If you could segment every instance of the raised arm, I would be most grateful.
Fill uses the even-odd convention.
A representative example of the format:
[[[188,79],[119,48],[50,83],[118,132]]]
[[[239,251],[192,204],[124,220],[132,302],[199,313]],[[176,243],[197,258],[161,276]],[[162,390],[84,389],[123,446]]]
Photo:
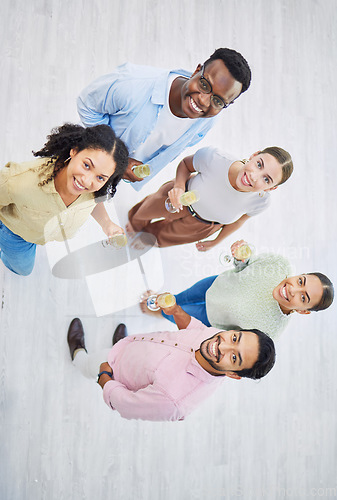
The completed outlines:
[[[99,202],[101,203],[97,203],[94,209],[91,213],[92,216],[96,221],[102,228],[103,232],[109,237],[113,235],[118,233],[123,234],[124,230],[116,224],[112,222],[106,210],[103,202]]]
[[[180,329],[186,329],[190,323],[191,321],[191,316],[182,309],[179,305],[175,304],[175,305],[166,308],[162,308],[163,312],[168,315],[173,315],[176,324],[179,330]]]
[[[177,168],[175,181],[174,186],[168,193],[172,205],[176,208],[178,212],[183,208],[180,202],[180,197],[185,191],[185,186],[187,181],[191,176],[191,174],[196,171],[193,166],[193,156],[195,155],[190,155],[182,160],[179,164]]]
[[[199,251],[206,251],[213,247],[222,241],[238,229],[248,220],[249,216],[245,214],[239,218],[236,222],[226,225],[221,228],[219,233],[215,239],[211,240],[204,241],[200,241],[195,245]]]

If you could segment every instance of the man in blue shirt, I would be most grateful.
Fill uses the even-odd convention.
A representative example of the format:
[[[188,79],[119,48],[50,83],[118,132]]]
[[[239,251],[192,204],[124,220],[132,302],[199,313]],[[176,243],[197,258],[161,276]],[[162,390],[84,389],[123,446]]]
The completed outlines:
[[[129,148],[129,167],[124,177],[134,182],[141,180],[132,171],[133,166],[147,162],[152,170],[151,178],[187,148],[196,144],[202,139],[215,123],[216,116],[239,96],[249,88],[251,77],[251,73],[247,62],[240,53],[228,48],[219,48],[201,66],[199,63],[193,75],[181,69],[171,71],[126,63],[120,66],[112,73],[98,78],[82,91],[78,99],[78,111],[84,126],[93,126],[99,124],[109,124]],[[133,185],[138,191],[149,178]]]

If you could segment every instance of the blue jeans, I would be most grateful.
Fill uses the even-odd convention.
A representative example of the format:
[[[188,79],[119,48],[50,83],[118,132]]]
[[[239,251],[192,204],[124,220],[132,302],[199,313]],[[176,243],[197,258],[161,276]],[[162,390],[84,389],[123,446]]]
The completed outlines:
[[[177,304],[180,305],[185,312],[199,320],[206,326],[211,326],[208,319],[206,311],[206,303],[205,296],[207,291],[218,276],[212,276],[203,279],[192,286],[188,289],[176,295],[175,296]],[[163,311],[162,314],[163,316],[172,322],[175,323],[172,315],[166,315]]]
[[[16,274],[25,276],[30,274],[34,266],[36,249],[36,244],[25,241],[25,240],[11,231],[0,221],[0,257],[6,267]]]

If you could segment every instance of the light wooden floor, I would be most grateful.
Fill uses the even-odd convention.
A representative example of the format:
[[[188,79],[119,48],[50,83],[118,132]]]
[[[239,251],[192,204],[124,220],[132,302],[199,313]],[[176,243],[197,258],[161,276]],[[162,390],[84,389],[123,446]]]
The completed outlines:
[[[261,382],[227,380],[218,392],[182,423],[154,423],[123,420],[103,403],[100,387],[81,377],[71,365],[66,340],[67,324],[78,314],[85,324],[88,351],[109,346],[114,327],[123,319],[132,333],[169,328],[163,319],[156,323],[140,315],[136,305],[126,311],[97,318],[85,281],[62,281],[51,275],[45,249],[39,248],[34,273],[26,279],[13,275],[0,263],[0,287],[2,295],[0,318],[0,500],[104,500],[176,500],[232,498],[257,499],[337,497],[337,349],[336,306],[327,312],[294,319],[278,343],[278,361],[271,375]],[[296,169],[291,181],[274,192],[272,207],[241,230],[236,236],[254,242],[257,249],[278,251],[291,257],[297,272],[319,270],[326,273],[337,283],[336,246],[337,224],[336,180],[337,1],[333,0],[14,0],[2,0],[0,7],[0,110],[0,166],[11,160],[29,160],[32,150],[40,147],[51,128],[66,121],[78,121],[75,103],[77,94],[89,81],[125,61],[192,70],[218,47],[227,45],[240,51],[249,60],[253,73],[252,88],[231,107],[201,145],[214,144],[242,157],[268,145],[280,145],[292,153]],[[202,277],[221,271],[216,248],[204,256],[189,246],[162,250],[165,288],[178,292]],[[176,163],[151,182],[153,190],[173,174]],[[131,187],[123,203],[131,207],[137,197]]]

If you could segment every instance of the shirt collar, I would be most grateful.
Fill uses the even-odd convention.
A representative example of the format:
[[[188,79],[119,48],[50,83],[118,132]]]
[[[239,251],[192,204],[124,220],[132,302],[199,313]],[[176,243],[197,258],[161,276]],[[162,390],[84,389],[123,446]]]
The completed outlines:
[[[60,200],[63,205],[64,203],[61,197],[57,191],[55,187],[54,177],[47,183],[40,187],[45,193],[52,194],[56,194]],[[47,166],[44,163],[40,176],[40,182],[41,182],[49,177],[53,171],[54,167],[54,162]],[[69,205],[69,208],[76,204],[85,202],[89,200],[94,200],[94,193],[85,193],[87,192],[80,194],[78,198],[74,202]]]
[[[151,103],[158,105],[165,105],[166,91],[167,81],[170,75],[175,74],[178,76],[182,76],[190,78],[191,74],[185,70],[181,69],[176,69],[178,70],[173,70],[167,73],[164,73],[161,77],[156,80],[151,97]]]
[[[194,355],[192,355],[186,369],[186,371],[205,383],[210,383],[208,384],[219,382],[224,380],[225,376],[225,375],[214,376],[202,368],[195,358]]]
[[[48,161],[50,161],[50,158],[46,158],[44,163],[41,165],[39,175],[39,182],[42,182],[47,179],[52,173],[54,169],[55,164],[55,160],[48,164]],[[51,179],[51,180],[42,186],[41,185],[41,189],[45,192],[50,193],[57,193],[56,189],[55,188],[54,179]]]

